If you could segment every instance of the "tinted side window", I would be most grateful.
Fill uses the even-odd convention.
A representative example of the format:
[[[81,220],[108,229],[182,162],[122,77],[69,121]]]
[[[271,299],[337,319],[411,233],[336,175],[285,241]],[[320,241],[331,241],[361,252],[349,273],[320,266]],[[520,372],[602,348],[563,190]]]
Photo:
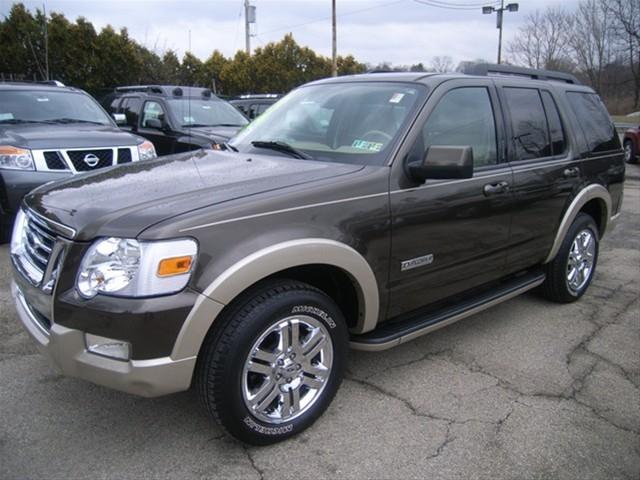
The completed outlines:
[[[136,97],[129,97],[124,100],[122,107],[122,110],[126,117],[127,121],[127,125],[132,126],[137,126],[140,107],[141,107],[141,99]]]
[[[423,128],[422,137],[423,145],[422,152],[426,152],[431,145],[443,146],[472,146],[475,166],[497,164],[496,131],[494,115],[488,90],[483,87],[467,87],[456,89],[446,93],[430,115]]]
[[[566,139],[563,127],[557,106],[550,93],[546,91],[542,91],[541,94],[547,117],[551,140],[553,155],[560,155],[566,150]]]
[[[620,145],[616,131],[606,109],[597,95],[590,93],[568,92],[567,97],[572,108],[582,127],[590,151],[594,153],[599,152],[618,149]]]
[[[537,89],[521,88],[505,88],[504,90],[510,115],[516,153],[516,160],[526,160],[551,156],[552,152],[546,118],[541,99]]]
[[[164,123],[166,117],[164,112],[160,104],[152,101],[145,102],[142,121],[141,123],[143,127],[147,127],[148,120],[153,119],[159,119]]]

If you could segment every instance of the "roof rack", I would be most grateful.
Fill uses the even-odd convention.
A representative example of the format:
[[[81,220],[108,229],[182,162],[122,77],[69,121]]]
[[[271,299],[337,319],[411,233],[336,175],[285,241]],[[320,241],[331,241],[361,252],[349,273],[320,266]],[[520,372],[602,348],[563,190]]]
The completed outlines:
[[[484,76],[516,76],[539,80],[555,81],[560,82],[579,85],[580,83],[574,75],[566,73],[548,70],[527,68],[508,65],[482,63],[484,64],[476,64],[469,67],[465,70],[465,74]]]
[[[36,83],[54,86],[61,87],[65,87],[65,84],[60,81],[56,80],[47,80],[43,81],[40,81],[36,82]]]
[[[162,87],[158,85],[139,85],[137,86],[132,86],[116,87],[115,90],[117,92],[146,92],[157,93],[161,94],[164,93]]]

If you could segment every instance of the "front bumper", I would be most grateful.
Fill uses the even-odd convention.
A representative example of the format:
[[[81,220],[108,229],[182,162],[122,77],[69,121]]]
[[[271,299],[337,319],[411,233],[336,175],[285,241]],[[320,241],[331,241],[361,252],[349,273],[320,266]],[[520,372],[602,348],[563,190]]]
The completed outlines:
[[[21,203],[23,197],[33,189],[46,183],[67,178],[72,175],[69,171],[58,172],[25,171],[21,170],[0,170],[0,209],[3,214],[10,216],[15,214]]]
[[[164,357],[142,360],[121,361],[97,355],[87,351],[85,343],[84,332],[53,323],[49,326],[43,324],[37,312],[32,309],[18,285],[12,281],[12,292],[20,320],[31,337],[37,342],[41,352],[51,360],[63,374],[87,380],[97,384],[129,393],[147,397],[153,397],[186,390],[190,387],[192,376],[196,361],[195,356],[178,359]]]

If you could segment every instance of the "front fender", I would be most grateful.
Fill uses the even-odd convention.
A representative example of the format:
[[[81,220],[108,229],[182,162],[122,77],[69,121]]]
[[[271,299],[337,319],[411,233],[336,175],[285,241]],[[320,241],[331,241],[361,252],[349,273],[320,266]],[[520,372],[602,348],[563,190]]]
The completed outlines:
[[[366,260],[358,252],[348,245],[333,240],[318,238],[306,238],[287,241],[266,247],[243,258],[229,267],[222,273],[204,290],[185,321],[180,332],[172,354],[172,358],[184,358],[198,354],[203,339],[222,309],[248,288],[263,279],[283,270],[294,267],[313,264],[330,265],[341,269],[351,277],[358,294],[359,304],[361,314],[353,331],[362,333],[372,330],[377,324],[379,312],[379,292],[374,273]]]

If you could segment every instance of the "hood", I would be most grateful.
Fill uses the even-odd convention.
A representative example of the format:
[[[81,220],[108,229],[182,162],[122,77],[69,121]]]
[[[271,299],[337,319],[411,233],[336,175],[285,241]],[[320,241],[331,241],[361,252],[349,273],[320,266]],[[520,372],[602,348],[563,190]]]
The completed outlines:
[[[0,125],[0,144],[8,144],[13,146],[31,149],[54,149],[125,146],[138,145],[138,137],[110,125],[76,124],[23,124],[21,125]]]
[[[216,127],[196,127],[188,129],[186,133],[190,133],[194,135],[199,135],[214,140],[221,140],[226,141],[233,137],[239,130],[243,128],[242,126],[236,126],[232,127],[226,126],[218,126]]]
[[[202,150],[183,154],[163,157],[153,160],[112,167],[42,186],[24,198],[27,205],[46,217],[74,228],[80,241],[104,235],[134,237],[151,225],[186,212],[248,196],[358,171],[363,166],[291,159],[277,156],[251,155],[227,152]]]

